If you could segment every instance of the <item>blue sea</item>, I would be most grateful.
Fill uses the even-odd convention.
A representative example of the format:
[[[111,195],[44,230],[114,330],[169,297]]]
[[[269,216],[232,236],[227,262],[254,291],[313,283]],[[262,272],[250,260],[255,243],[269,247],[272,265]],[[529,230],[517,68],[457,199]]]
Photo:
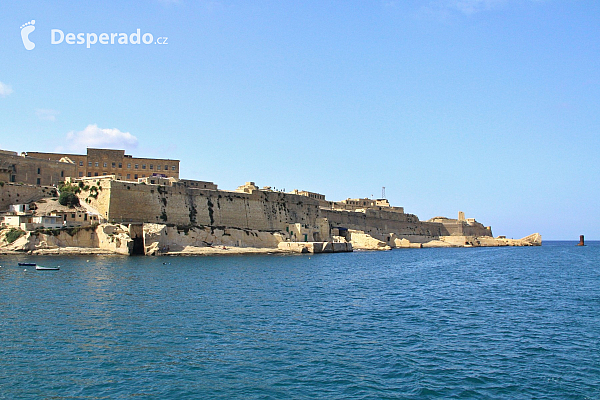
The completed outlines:
[[[401,249],[385,252],[355,252],[346,254],[189,257],[50,257],[0,256],[0,399],[600,399],[600,242],[588,242],[587,247],[576,247],[574,242],[545,242],[543,247],[435,249]],[[43,271],[17,266],[17,261],[30,261],[49,266],[61,265],[60,271]]]

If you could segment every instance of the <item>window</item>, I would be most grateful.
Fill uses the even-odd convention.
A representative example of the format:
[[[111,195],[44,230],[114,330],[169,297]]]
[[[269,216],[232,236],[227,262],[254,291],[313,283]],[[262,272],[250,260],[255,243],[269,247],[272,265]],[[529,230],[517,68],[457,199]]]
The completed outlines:
[[[103,164],[104,167],[107,167],[107,163],[105,161]]]
[[[89,177],[91,177],[91,172],[88,172],[87,175]]]
[[[96,172],[95,171],[94,176],[98,176],[98,172]]]
[[[95,167],[99,167],[99,162],[95,162]]]
[[[145,176],[145,174],[142,174],[142,178],[146,177]]]
[[[83,177],[83,172],[79,172],[79,177]]]
[[[128,169],[131,169],[131,163],[128,163],[127,166]]]
[[[154,168],[153,169],[153,164],[150,164],[149,167],[149,169],[153,170]]]
[[[142,169],[146,169],[146,164],[142,164]]]
[[[71,215],[72,220],[73,219],[75,219],[75,215],[73,212]]]
[[[168,165],[165,165],[164,169],[167,170],[168,170]]]
[[[157,165],[157,170],[161,170],[161,165]]]
[[[173,166],[170,168],[174,171],[177,169],[175,168],[177,167]]]
[[[39,186],[41,183],[41,178],[37,178],[36,182]]]
[[[138,174],[134,174],[134,179],[138,180],[136,179],[138,179]]]
[[[122,163],[119,163],[118,166],[118,168],[122,168]]]
[[[92,161],[88,162],[88,167],[92,167],[92,162],[90,162]]]
[[[128,180],[132,177],[131,176],[130,174],[127,174],[127,178]]]
[[[139,167],[139,165],[137,164],[135,164],[135,169],[138,169]]]
[[[151,184],[155,184],[155,180],[151,180]]]
[[[61,171],[61,177],[64,177],[64,171]]]
[[[37,168],[37,174],[41,174],[41,168]]]
[[[114,162],[112,162],[112,168],[116,168],[116,163]]]
[[[80,161],[79,164],[79,166],[83,166],[83,161]]]

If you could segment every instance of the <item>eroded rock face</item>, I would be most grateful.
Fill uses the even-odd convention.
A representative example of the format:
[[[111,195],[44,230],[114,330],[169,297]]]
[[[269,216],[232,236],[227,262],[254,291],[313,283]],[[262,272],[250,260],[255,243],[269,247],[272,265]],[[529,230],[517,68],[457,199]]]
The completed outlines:
[[[353,250],[351,243],[343,242],[280,242],[278,246],[279,249],[285,251],[295,253],[325,253],[348,252],[352,252]]]
[[[276,249],[279,243],[286,239],[283,234],[276,232],[266,232],[255,230],[244,230],[229,228],[222,229],[206,227],[179,228],[158,224],[144,224],[144,242],[147,255],[158,254],[171,251],[181,251],[188,247],[226,246],[239,247],[271,248]]]
[[[440,237],[440,241],[450,245],[452,247],[490,247],[513,246],[541,246],[542,242],[541,234],[537,233],[520,239],[509,239],[502,237],[495,238],[487,236],[444,236]],[[430,247],[432,246],[427,246],[424,243],[424,247]]]
[[[96,230],[98,238],[98,247],[102,249],[111,251],[118,254],[129,255],[133,247],[133,240],[130,236],[128,227],[123,225],[100,224]]]
[[[147,255],[155,255],[181,251],[185,249],[218,246],[245,248],[276,249],[299,252],[306,247],[308,252],[325,252],[348,251],[352,249],[369,250],[389,250],[393,248],[450,247],[536,246],[542,245],[541,235],[537,233],[521,239],[494,238],[489,236],[440,236],[435,238],[416,235],[410,236],[410,240],[405,237],[399,237],[392,233],[382,236],[386,241],[381,240],[363,231],[349,229],[346,236],[332,236],[332,242],[293,242],[289,233],[283,232],[270,232],[229,228],[194,227],[182,228],[160,224],[147,223],[136,225],[104,224],[88,227],[27,232],[10,244],[5,240],[9,229],[5,229],[0,232],[0,250],[5,251],[21,251],[25,252],[61,249],[80,249],[101,250],[113,253],[127,255],[133,254],[135,240],[140,241],[143,253]]]
[[[348,233],[353,249],[368,250],[391,250],[391,247],[385,242],[375,238],[368,234],[362,231],[350,230],[349,229]]]
[[[122,254],[126,255],[130,254],[131,240],[125,226],[109,224],[100,224],[102,225],[78,228],[47,230],[35,231],[27,232],[13,243],[9,244],[4,240],[3,248],[10,251],[22,251],[26,252],[31,251],[65,248],[101,249],[114,253]]]

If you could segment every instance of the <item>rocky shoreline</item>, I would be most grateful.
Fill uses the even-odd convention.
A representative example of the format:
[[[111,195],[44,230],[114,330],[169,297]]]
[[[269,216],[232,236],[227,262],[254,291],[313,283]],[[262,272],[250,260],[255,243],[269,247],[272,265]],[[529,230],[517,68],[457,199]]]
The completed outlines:
[[[226,247],[225,249],[213,247],[191,247],[178,251],[173,251],[165,253],[156,254],[156,256],[202,256],[225,255],[273,254],[293,254],[294,252],[270,248],[246,248]],[[41,249],[26,251],[0,249],[0,256],[24,255],[45,256],[125,256],[122,254],[101,249],[72,247],[63,247],[61,248],[55,248]]]
[[[229,228],[193,227],[185,229],[161,224],[125,225],[119,224],[100,224],[100,225],[71,229],[44,230],[21,232],[17,238],[9,237],[9,229],[0,230],[0,255],[28,254],[33,255],[148,255],[152,256],[231,255],[259,254],[325,253],[348,252],[355,250],[390,250],[396,248],[490,247],[515,246],[541,246],[541,236],[536,234],[520,239],[495,238],[487,236],[445,236],[437,237],[413,236],[400,238],[392,234],[387,234],[387,242],[362,231],[350,230],[346,237],[334,236],[323,242],[299,242],[290,240],[284,232],[270,232]]]

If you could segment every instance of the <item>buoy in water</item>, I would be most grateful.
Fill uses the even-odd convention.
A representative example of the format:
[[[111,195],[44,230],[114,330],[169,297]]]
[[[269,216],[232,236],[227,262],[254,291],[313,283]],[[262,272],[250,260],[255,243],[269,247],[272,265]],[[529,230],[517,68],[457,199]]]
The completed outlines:
[[[580,242],[576,245],[579,246],[585,246],[584,239],[584,235],[580,235]]]

